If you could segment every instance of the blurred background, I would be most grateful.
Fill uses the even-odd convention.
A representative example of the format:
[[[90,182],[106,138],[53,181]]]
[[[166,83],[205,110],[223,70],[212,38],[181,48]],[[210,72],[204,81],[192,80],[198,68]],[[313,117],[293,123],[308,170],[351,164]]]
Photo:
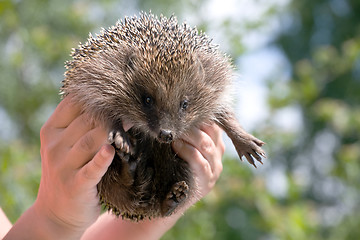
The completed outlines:
[[[39,131],[60,100],[58,92],[64,73],[64,62],[70,59],[69,52],[81,42],[85,42],[89,32],[98,33],[102,27],[107,28],[123,17],[138,14],[141,10],[167,16],[175,14],[179,20],[206,32],[222,50],[230,55],[236,68],[234,104],[238,118],[245,128],[267,143],[265,148],[269,157],[256,169],[238,160],[228,139],[223,173],[216,187],[206,198],[190,209],[171,231],[165,234],[164,239],[359,239],[360,233],[360,0],[182,0],[108,0],[102,1],[12,0],[0,0],[0,205],[13,223],[34,202],[40,179]]]

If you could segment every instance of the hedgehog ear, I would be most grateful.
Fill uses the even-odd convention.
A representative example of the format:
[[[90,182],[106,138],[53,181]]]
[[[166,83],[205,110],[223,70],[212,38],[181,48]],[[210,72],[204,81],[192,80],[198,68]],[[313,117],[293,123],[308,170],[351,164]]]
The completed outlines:
[[[196,58],[194,66],[197,68],[195,69],[197,74],[200,78],[200,79],[204,80],[205,78],[205,70],[203,64],[199,58]]]
[[[129,53],[126,57],[126,62],[125,60],[126,66],[126,68],[131,71],[135,71],[135,61],[136,57],[134,53]]]

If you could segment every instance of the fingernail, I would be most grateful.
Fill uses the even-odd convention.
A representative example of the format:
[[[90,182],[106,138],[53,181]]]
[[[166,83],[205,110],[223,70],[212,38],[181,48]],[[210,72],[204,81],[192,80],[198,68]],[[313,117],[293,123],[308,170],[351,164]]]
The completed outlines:
[[[111,153],[111,150],[112,146],[110,145],[106,145],[108,144],[104,145],[103,146],[101,149],[100,153],[102,157],[106,158],[110,157]]]
[[[134,123],[131,122],[125,119],[123,121],[123,128],[125,132],[126,132],[134,126]]]

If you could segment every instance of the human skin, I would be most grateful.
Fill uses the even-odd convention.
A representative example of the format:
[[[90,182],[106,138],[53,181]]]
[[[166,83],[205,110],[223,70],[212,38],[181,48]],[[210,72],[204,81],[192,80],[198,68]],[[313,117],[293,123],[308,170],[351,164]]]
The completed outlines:
[[[12,226],[11,223],[6,216],[2,209],[0,207],[0,239],[5,236],[5,234],[9,231]]]
[[[189,207],[203,197],[212,189],[222,170],[221,158],[224,152],[224,146],[221,136],[222,130],[215,124],[204,124],[199,128],[195,128],[184,138],[173,143],[173,149],[184,160],[188,162],[195,178],[197,192],[187,204],[170,217],[144,221],[136,223],[116,218],[111,213],[106,213],[100,216],[101,208],[98,197],[96,186],[112,161],[115,152],[113,147],[107,143],[108,130],[102,125],[90,120],[88,116],[81,111],[81,107],[71,101],[71,96],[67,96],[58,106],[40,131],[42,168],[42,175],[37,198],[33,205],[22,215],[11,229],[4,239],[124,239],[159,239],[167,230],[171,228]]]

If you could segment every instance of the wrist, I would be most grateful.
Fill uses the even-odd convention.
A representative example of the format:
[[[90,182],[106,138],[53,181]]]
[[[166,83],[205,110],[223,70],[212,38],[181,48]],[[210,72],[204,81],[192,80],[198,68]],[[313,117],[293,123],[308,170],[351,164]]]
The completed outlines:
[[[4,240],[20,239],[60,239],[79,239],[83,231],[75,231],[65,226],[54,221],[41,211],[38,210],[34,203],[21,217],[20,217],[5,237]]]
[[[79,226],[73,225],[63,220],[57,216],[52,211],[36,201],[30,210],[32,211],[32,215],[34,215],[33,219],[37,219],[36,222],[38,234],[40,234],[46,239],[79,239],[85,230],[86,230],[87,226]]]

